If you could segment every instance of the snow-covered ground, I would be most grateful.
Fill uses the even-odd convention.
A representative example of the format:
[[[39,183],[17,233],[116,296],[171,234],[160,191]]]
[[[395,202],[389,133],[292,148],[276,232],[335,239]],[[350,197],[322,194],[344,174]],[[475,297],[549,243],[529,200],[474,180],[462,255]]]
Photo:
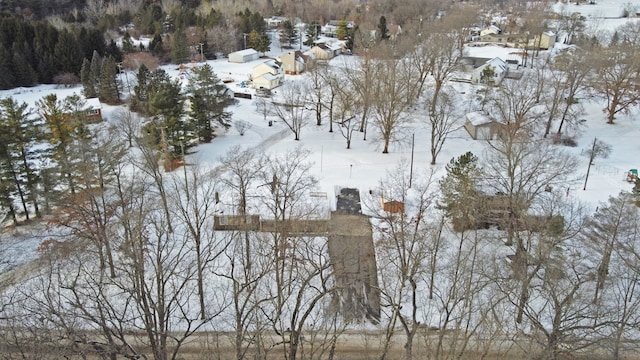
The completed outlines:
[[[365,142],[361,133],[355,133],[351,149],[346,150],[346,142],[339,132],[329,133],[327,124],[319,127],[310,122],[302,131],[301,141],[295,141],[285,125],[272,118],[265,119],[256,111],[255,100],[238,99],[238,104],[231,107],[233,121],[242,120],[250,123],[251,127],[243,137],[233,126],[225,133],[221,133],[209,144],[199,145],[189,161],[213,167],[218,165],[220,156],[233,147],[254,148],[259,146],[262,152],[282,152],[300,146],[311,150],[312,173],[319,181],[320,191],[325,192],[330,202],[334,202],[336,186],[360,188],[362,196],[368,196],[368,190],[376,187],[387,171],[394,168],[402,160],[408,161],[412,156],[411,138],[415,135],[414,166],[416,175],[423,169],[430,169],[429,134],[424,120],[424,112],[417,108],[410,128],[405,131],[402,139],[392,145],[390,154],[382,154],[380,143],[375,141],[375,134],[371,129]],[[604,103],[602,99],[582,101],[585,110],[583,127],[577,138],[578,147],[568,149],[581,158],[583,166],[578,169],[574,181],[566,184],[566,188],[558,189],[594,208],[601,202],[623,190],[631,190],[631,185],[623,179],[630,168],[640,168],[640,124],[638,108],[634,108],[630,115],[617,117],[615,125],[607,125],[603,111]],[[485,146],[484,142],[472,140],[463,128],[461,119],[459,128],[449,136],[435,166],[436,176],[444,174],[444,165],[452,158],[471,151],[481,157]],[[262,59],[242,64],[231,63],[224,59],[206,61],[221,79],[233,78],[233,83],[228,84],[234,91],[249,92],[254,90],[241,87],[242,82],[248,80],[252,68],[267,59]],[[43,85],[31,88],[19,88],[0,92],[0,98],[12,97],[19,102],[26,102],[35,108],[35,102],[50,93],[56,93],[60,97],[83,92],[81,87],[63,88],[52,85]],[[613,146],[609,159],[596,159],[590,175],[587,190],[583,192],[582,185],[587,168],[587,158],[580,154],[595,137]],[[31,249],[22,253],[24,258],[9,250],[16,247],[15,243],[5,240],[0,241],[0,256],[12,258],[11,265],[26,261],[33,256],[33,246],[37,246],[39,242],[28,245]],[[471,55],[484,57],[507,56],[514,50],[488,46],[469,49]],[[162,67],[174,78],[185,79],[176,64]],[[470,84],[454,84],[457,91],[468,96],[476,93]],[[108,122],[117,107],[103,104],[103,113]],[[601,9],[605,7],[596,5],[579,5],[580,10]],[[622,7],[623,1],[618,1],[605,8],[611,11]],[[339,56],[331,62],[336,66],[352,56]],[[279,46],[272,46],[272,51],[266,55],[274,57],[280,53]],[[130,73],[120,79],[124,83],[135,78],[135,73]],[[294,76],[287,74],[287,81],[294,81],[305,75]],[[268,125],[269,120],[274,121],[273,126]],[[576,5],[562,5],[568,8]]]

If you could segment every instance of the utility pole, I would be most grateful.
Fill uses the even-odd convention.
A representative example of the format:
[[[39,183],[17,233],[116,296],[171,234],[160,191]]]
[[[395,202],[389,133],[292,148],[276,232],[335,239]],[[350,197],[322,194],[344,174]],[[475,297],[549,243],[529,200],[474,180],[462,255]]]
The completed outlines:
[[[124,72],[126,81],[127,89],[129,94],[129,98],[130,100],[132,96],[131,92],[131,88],[129,83],[128,76],[127,72]],[[122,67],[123,63],[121,62],[120,62],[116,64],[118,68],[119,74],[122,74],[123,72]]]
[[[247,47],[247,38],[248,34],[247,33],[243,33],[244,43],[244,48],[242,49],[246,49]]]
[[[409,184],[409,188],[411,188],[412,184],[413,165],[414,163],[414,144],[415,134],[416,133],[412,134],[411,153],[410,172]]]

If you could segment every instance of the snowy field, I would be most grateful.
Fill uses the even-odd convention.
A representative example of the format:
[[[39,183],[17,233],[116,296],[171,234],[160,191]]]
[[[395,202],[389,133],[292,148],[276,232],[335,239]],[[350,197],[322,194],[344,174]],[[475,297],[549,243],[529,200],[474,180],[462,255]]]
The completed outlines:
[[[412,116],[410,126],[405,129],[399,141],[392,144],[389,154],[381,154],[382,148],[371,126],[365,142],[361,133],[355,133],[351,149],[347,150],[345,140],[338,131],[329,134],[327,124],[318,127],[311,121],[302,131],[300,142],[293,140],[293,135],[285,125],[272,118],[265,119],[256,110],[254,100],[238,99],[238,103],[229,109],[233,114],[232,121],[241,120],[249,122],[252,126],[242,137],[233,126],[226,133],[219,133],[211,143],[198,146],[187,161],[212,168],[218,165],[220,157],[235,145],[246,149],[255,148],[265,152],[280,153],[301,146],[311,151],[312,173],[319,181],[319,191],[326,192],[331,206],[335,207],[335,187],[355,187],[360,189],[363,197],[368,196],[368,190],[375,188],[383,177],[401,161],[408,162],[411,157],[411,138],[415,135],[414,174],[430,170],[429,133],[426,123],[426,115],[422,109],[415,109]],[[585,110],[583,126],[577,134],[578,147],[566,149],[579,157],[582,165],[577,171],[573,180],[562,189],[556,189],[573,197],[594,209],[602,202],[624,190],[631,190],[631,185],[623,179],[630,168],[640,168],[640,127],[639,112],[636,107],[629,115],[617,117],[615,125],[607,125],[603,111],[604,99],[585,99],[581,102]],[[482,141],[474,141],[463,128],[462,118],[455,132],[449,136],[434,168],[437,176],[443,176],[445,164],[452,158],[470,151],[482,158],[485,145]],[[234,82],[227,85],[237,92],[252,92],[254,90],[240,87],[242,82],[248,80],[252,68],[266,59],[261,59],[243,64],[231,63],[224,59],[206,61],[221,79],[233,78]],[[19,88],[0,92],[0,98],[12,97],[19,102],[25,102],[33,106],[36,101],[51,93],[55,93],[60,97],[82,92],[82,87],[62,88],[52,85],[43,85],[31,88]],[[26,251],[15,251],[16,242],[3,239],[0,243],[0,253],[6,259],[0,266],[0,270],[12,267],[34,256],[33,246],[38,246],[39,241],[19,242],[31,248]],[[580,153],[596,138],[612,145],[612,150],[608,159],[596,159],[591,171],[587,191],[582,190],[588,159]],[[560,5],[568,11],[579,11],[588,17],[611,16],[623,8],[624,1],[610,1],[603,5]],[[506,57],[514,50],[488,46],[468,49],[468,55],[484,57]],[[455,83],[454,87],[461,94],[472,96],[476,90],[469,84]],[[173,77],[184,80],[176,64],[162,67]],[[103,105],[103,114],[108,122],[118,107]],[[331,61],[331,65],[340,66],[341,62],[351,60],[352,56],[340,56]],[[135,78],[135,73],[131,72],[127,76],[121,75],[121,80],[125,84]],[[266,55],[273,57],[279,55],[279,46],[272,46],[273,51]],[[305,75],[294,76],[287,74],[287,81],[295,81]],[[274,121],[273,126],[268,125],[269,120]],[[624,19],[615,19],[616,24]],[[462,101],[462,108],[468,102]]]

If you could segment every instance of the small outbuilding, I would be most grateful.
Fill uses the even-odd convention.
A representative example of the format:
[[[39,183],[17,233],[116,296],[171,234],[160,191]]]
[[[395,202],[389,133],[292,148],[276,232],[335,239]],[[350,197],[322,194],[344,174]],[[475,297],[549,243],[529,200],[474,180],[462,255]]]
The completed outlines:
[[[86,101],[85,115],[87,122],[91,123],[95,122],[99,122],[103,120],[101,113],[102,106],[100,100],[97,98],[87,98]]]
[[[534,40],[534,46],[540,49],[547,50],[554,47],[555,46],[556,38],[556,34],[552,31],[544,31],[540,36],[536,36]]]
[[[480,112],[471,112],[466,114],[466,121],[464,127],[474,140],[493,140],[497,138],[503,126],[503,124],[491,118],[485,114]]]
[[[388,213],[404,213],[404,203],[400,201],[392,200],[391,201],[383,202],[383,210]]]
[[[244,49],[246,50],[235,51],[237,52],[230,53],[228,57],[228,61],[234,63],[244,63],[252,61],[259,59],[259,54],[256,50],[252,49]]]

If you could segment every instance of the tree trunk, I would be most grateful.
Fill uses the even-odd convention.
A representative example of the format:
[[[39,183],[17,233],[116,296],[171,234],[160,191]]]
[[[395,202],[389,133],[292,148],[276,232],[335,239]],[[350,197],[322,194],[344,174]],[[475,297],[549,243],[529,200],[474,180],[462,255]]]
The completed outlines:
[[[198,239],[196,239],[196,253],[197,259],[196,257],[197,267],[197,282],[199,299],[200,311],[200,316],[201,320],[205,320],[206,318],[205,303],[204,296],[203,275],[202,256],[201,241]]]

